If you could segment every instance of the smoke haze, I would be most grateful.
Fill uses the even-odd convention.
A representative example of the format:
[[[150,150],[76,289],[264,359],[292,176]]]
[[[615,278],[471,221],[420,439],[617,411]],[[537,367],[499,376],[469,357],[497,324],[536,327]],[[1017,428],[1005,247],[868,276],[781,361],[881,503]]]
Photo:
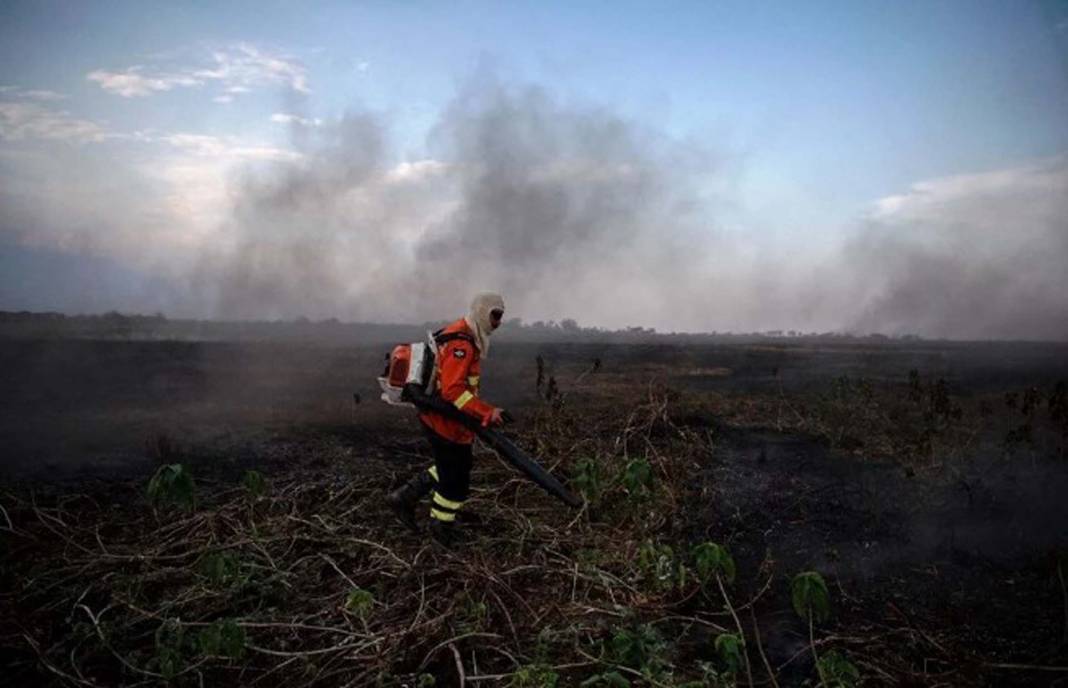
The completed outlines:
[[[1068,339],[1068,159],[1061,157],[1036,165],[988,174],[962,176],[914,186],[907,194],[881,200],[860,235],[844,249],[844,263],[856,266],[856,293],[865,295],[853,328],[860,331],[920,332],[924,335],[976,339],[1025,337],[1041,339]]]
[[[215,304],[215,316],[236,317],[269,310],[265,315],[417,320],[450,317],[478,290],[493,289],[505,293],[512,314],[577,319],[605,324],[643,324],[658,318],[663,303],[674,300],[691,325],[703,308],[690,297],[708,276],[708,256],[716,235],[698,189],[702,178],[715,173],[714,157],[656,135],[600,109],[563,106],[540,87],[508,88],[489,78],[467,84],[443,114],[430,136],[435,158],[395,164],[388,153],[387,128],[372,114],[354,114],[320,127],[292,123],[300,160],[240,182],[225,234],[233,245],[224,259],[206,257],[203,269],[220,276]]]
[[[501,291],[511,316],[532,320],[573,318],[586,326],[654,326],[662,331],[842,330],[966,338],[1068,338],[1068,162],[1063,156],[1012,169],[919,182],[902,195],[875,200],[868,215],[828,248],[826,230],[811,228],[822,248],[806,251],[775,243],[772,232],[738,230],[722,219],[730,200],[721,193],[740,173],[727,151],[682,141],[592,104],[567,102],[542,86],[506,84],[485,69],[463,84],[432,127],[425,157],[401,159],[386,115],[358,110],[330,122],[289,115],[290,149],[220,147],[205,137],[167,137],[178,158],[163,170],[119,169],[110,180],[143,179],[136,205],[120,204],[115,188],[87,171],[89,162],[63,170],[60,161],[37,167],[43,177],[55,167],[51,198],[7,193],[0,214],[0,234],[9,244],[45,247],[118,261],[146,275],[152,297],[142,305],[136,285],[115,307],[214,318],[332,318],[386,322],[419,322],[457,317],[477,290]],[[18,308],[24,284],[9,276],[1,281],[4,308]],[[229,174],[202,174],[208,164],[225,155],[234,163]],[[3,158],[5,172],[28,163]],[[169,298],[161,297],[161,282],[172,285]],[[185,192],[161,193],[167,182]]]

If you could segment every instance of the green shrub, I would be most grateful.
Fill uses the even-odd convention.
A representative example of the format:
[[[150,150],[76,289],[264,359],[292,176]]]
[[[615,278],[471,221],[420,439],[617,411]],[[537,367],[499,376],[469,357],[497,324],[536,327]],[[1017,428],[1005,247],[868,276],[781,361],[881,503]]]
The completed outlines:
[[[195,486],[191,473],[181,464],[167,464],[159,467],[147,485],[147,495],[151,503],[155,506],[165,503],[177,504],[191,511],[195,508]]]
[[[222,656],[237,660],[244,656],[246,647],[246,631],[233,620],[224,620],[215,622],[201,630],[197,636],[197,645],[200,651],[206,655]]]
[[[202,575],[215,587],[220,588],[238,586],[248,582],[249,576],[244,572],[240,560],[232,554],[227,552],[217,552],[206,555],[200,562],[199,568]]]
[[[839,652],[832,650],[818,660],[818,671],[826,688],[853,688],[860,681],[860,674],[858,668]]]
[[[822,621],[829,617],[830,611],[829,594],[825,581],[819,573],[814,571],[808,571],[797,574],[792,581],[792,602],[794,610],[801,618]]]
[[[744,665],[744,657],[743,650],[744,640],[737,634],[722,634],[716,637],[714,644],[715,650],[717,655],[727,670],[728,674],[736,674],[741,670]]]
[[[262,496],[266,493],[267,487],[266,480],[260,472],[255,470],[246,470],[242,478],[242,485],[251,498],[256,499]]]
[[[631,682],[618,671],[609,671],[596,674],[586,679],[580,684],[581,688],[630,688]]]
[[[622,477],[622,485],[632,497],[645,497],[649,495],[653,482],[652,466],[644,459],[634,459],[625,466]]]
[[[594,457],[582,458],[576,463],[574,476],[571,483],[579,493],[591,504],[596,504],[600,502],[608,486],[604,469],[601,463]]]
[[[638,550],[637,563],[639,571],[643,579],[648,582],[654,591],[661,591],[669,589],[677,583],[681,585],[685,580],[685,569],[680,565],[676,564],[672,548],[665,544],[657,544],[650,540],[645,540]]]
[[[736,573],[736,568],[733,559],[727,550],[719,544],[711,542],[706,542],[695,547],[692,553],[694,560],[694,564],[697,575],[702,584],[706,584],[719,575],[729,583],[733,583]]]
[[[512,676],[510,682],[506,685],[510,688],[556,688],[559,680],[559,674],[546,664],[535,663],[520,667]]]
[[[736,688],[737,684],[734,672],[720,673],[710,662],[698,662],[698,667],[701,671],[701,675],[700,679],[685,682],[677,685],[675,688]]]
[[[345,609],[355,615],[363,621],[366,621],[372,611],[374,600],[373,593],[360,587],[355,587],[347,594],[345,605]]]
[[[634,669],[651,678],[661,675],[667,665],[665,657],[667,646],[659,632],[651,624],[642,624],[632,628],[617,630],[610,640],[609,654],[615,663]]]
[[[181,672],[184,666],[184,660],[181,649],[184,637],[184,628],[178,620],[166,619],[157,629],[154,635],[156,654],[154,661],[156,668],[166,681],[170,681]]]
[[[465,632],[477,632],[482,631],[485,627],[489,609],[484,601],[475,599],[470,593],[463,592],[457,594],[456,598],[460,609],[460,623],[461,629]]]

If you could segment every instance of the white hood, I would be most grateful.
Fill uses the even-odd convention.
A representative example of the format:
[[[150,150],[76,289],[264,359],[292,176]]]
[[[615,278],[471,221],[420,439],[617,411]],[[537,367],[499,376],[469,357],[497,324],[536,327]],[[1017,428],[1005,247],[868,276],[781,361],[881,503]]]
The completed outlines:
[[[489,346],[489,337],[493,330],[490,313],[494,310],[504,310],[503,298],[497,293],[481,293],[476,295],[472,301],[470,309],[464,320],[473,332],[482,358],[488,356]]]

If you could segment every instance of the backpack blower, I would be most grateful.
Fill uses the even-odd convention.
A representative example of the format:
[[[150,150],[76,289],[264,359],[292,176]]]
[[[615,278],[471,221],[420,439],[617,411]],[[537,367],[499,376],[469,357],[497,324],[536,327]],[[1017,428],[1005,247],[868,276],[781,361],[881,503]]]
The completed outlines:
[[[445,342],[440,332],[428,334],[427,342],[396,345],[386,357],[387,363],[382,376],[377,378],[382,391],[381,399],[390,405],[412,407],[437,413],[462,424],[476,434],[486,445],[545,491],[572,507],[580,507],[582,502],[536,461],[528,456],[506,436],[499,431],[483,426],[479,420],[461,411],[431,390],[438,346]]]

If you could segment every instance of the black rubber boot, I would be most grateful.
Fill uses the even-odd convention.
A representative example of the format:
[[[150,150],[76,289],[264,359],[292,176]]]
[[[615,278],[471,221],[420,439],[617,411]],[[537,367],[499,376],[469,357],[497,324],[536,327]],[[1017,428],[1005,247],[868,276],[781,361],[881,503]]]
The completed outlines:
[[[418,502],[433,489],[434,481],[427,471],[421,471],[404,485],[387,495],[386,502],[400,521],[412,531],[418,533],[420,529],[415,519],[415,508]]]
[[[432,538],[439,544],[447,549],[454,549],[459,543],[458,530],[453,522],[446,522],[435,519],[431,519],[429,531]]]
[[[464,509],[456,513],[456,521],[458,524],[473,525],[481,525],[485,522],[483,519],[478,513]]]

